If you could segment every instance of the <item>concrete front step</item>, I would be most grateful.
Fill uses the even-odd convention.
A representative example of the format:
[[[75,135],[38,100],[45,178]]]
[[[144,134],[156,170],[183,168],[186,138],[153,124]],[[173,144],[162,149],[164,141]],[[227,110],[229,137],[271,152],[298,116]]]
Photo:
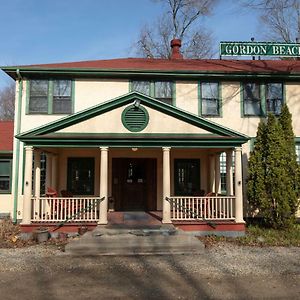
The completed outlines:
[[[110,226],[102,225],[98,225],[93,231],[92,236],[97,237],[95,236],[112,235],[130,234],[138,236],[163,235],[165,236],[170,235],[174,235],[178,233],[178,232],[174,226],[175,225],[169,224],[162,224],[164,225],[156,226],[158,225],[150,226],[124,226],[108,225]]]
[[[146,255],[161,254],[194,254],[203,253],[204,247],[203,243],[193,236],[183,235],[143,235],[141,236],[130,233],[114,234],[113,235],[105,234],[98,236],[93,234],[93,232],[87,232],[81,237],[70,242],[65,248],[66,254],[82,256],[101,255]]]

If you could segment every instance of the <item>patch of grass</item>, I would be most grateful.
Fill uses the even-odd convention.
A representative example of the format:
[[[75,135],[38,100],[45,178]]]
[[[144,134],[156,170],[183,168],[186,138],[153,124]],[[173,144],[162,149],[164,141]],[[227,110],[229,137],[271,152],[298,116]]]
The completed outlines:
[[[267,228],[265,228],[258,226],[248,226],[246,232],[246,236],[238,238],[236,241],[242,245],[271,246],[293,246],[300,247],[300,224],[295,224],[294,226],[288,229],[283,230],[279,230]]]
[[[262,227],[257,225],[249,225],[246,230],[246,235],[243,237],[232,238],[224,237],[210,236],[202,237],[198,238],[203,241],[206,247],[209,247],[221,242],[228,242],[233,243],[238,245],[251,246],[258,246],[262,247],[267,246],[283,246],[287,247],[291,246],[300,247],[300,224],[295,224],[292,228],[284,230],[278,230],[267,228]]]

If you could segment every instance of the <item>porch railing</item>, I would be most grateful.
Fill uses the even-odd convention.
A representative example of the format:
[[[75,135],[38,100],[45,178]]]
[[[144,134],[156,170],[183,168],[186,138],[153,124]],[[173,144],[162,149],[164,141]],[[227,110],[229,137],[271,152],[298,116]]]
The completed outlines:
[[[171,206],[171,219],[175,221],[176,220],[235,220],[235,196],[210,196],[208,197],[172,197],[168,198]]]
[[[99,197],[77,197],[79,198],[71,197],[70,198],[64,197],[55,197],[51,198],[47,197],[32,197],[32,208],[31,221],[36,222],[62,222],[68,219],[72,220],[74,222],[84,222],[99,221],[99,205],[96,204],[102,199]]]

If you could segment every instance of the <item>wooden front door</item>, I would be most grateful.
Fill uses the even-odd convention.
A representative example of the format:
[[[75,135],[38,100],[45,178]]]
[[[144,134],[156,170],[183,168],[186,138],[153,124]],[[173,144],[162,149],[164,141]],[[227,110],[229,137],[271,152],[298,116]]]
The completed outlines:
[[[113,166],[112,187],[112,192],[115,203],[115,210],[122,211],[138,210],[143,211],[152,210],[156,210],[156,197],[157,193],[156,184],[156,159],[136,158],[114,158],[112,162]]]

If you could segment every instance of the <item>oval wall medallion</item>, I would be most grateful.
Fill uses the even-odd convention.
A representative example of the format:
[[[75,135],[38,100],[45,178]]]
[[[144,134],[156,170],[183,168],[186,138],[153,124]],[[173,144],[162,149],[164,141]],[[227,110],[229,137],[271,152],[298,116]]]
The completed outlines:
[[[127,107],[126,107],[122,113],[122,122],[125,128],[132,132],[137,132],[141,131],[147,127],[149,120],[149,115],[147,111],[144,107],[138,106],[137,108],[135,105],[131,105]]]

